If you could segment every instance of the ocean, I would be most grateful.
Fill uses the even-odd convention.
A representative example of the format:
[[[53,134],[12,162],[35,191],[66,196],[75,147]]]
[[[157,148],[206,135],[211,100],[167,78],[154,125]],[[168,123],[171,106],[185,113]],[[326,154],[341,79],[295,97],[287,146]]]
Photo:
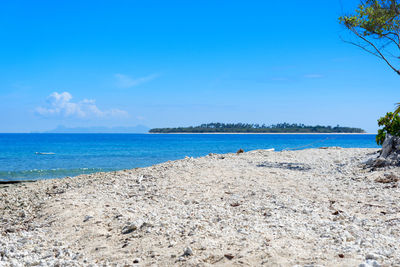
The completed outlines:
[[[258,149],[266,149],[273,148],[278,151],[286,149],[298,149],[315,148],[323,146],[338,146],[348,148],[352,147],[365,148],[378,148],[375,142],[375,135],[359,134],[262,134],[0,134],[0,181],[21,180],[32,180],[64,177],[103,171],[110,171],[140,167],[144,167],[171,160],[181,159],[187,156],[192,157],[204,156],[210,153],[232,153],[241,148],[246,151]]]

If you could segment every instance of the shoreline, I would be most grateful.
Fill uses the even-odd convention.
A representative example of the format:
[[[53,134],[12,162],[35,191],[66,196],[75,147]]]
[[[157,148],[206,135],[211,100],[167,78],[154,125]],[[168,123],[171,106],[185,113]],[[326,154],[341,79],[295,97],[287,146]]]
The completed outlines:
[[[0,189],[0,251],[0,264],[41,265],[126,265],[192,266],[196,265],[241,266],[277,265],[282,266],[306,265],[343,266],[353,266],[374,261],[385,266],[400,264],[400,250],[396,249],[400,234],[400,226],[397,222],[400,199],[399,182],[381,183],[381,177],[400,177],[400,168],[371,171],[364,169],[362,163],[369,158],[377,155],[378,148],[345,148],[331,147],[326,149],[311,149],[277,152],[262,150],[255,150],[239,154],[211,154],[207,156],[170,161],[144,168],[88,174],[72,178],[41,180],[34,183],[21,183]]]
[[[155,166],[159,164],[163,164],[169,162],[183,160],[183,157],[179,159],[174,159],[168,160],[150,165],[142,167],[134,167],[126,169],[123,168],[119,169],[111,170],[97,171],[89,173],[85,173],[72,175],[66,175],[61,177],[45,178],[30,178],[24,177],[26,178],[8,179],[0,178],[0,188],[5,186],[9,186],[11,184],[16,184],[28,182],[33,182],[45,180],[72,178],[78,177],[84,175],[91,175],[99,173],[112,173],[120,171],[128,170],[133,169],[147,168]],[[265,150],[269,151],[271,149],[275,152],[288,151],[297,151],[311,149],[334,149],[338,147],[334,146],[308,147],[299,146],[301,147],[287,148],[280,150],[276,150],[273,148],[266,148],[259,150]],[[380,149],[375,147],[353,147],[347,148],[339,147],[337,148],[344,149]],[[255,150],[244,151],[246,152],[250,152]],[[208,155],[204,155],[199,158],[207,156]],[[185,157],[194,158],[189,156]],[[236,152],[231,152],[232,154]],[[210,153],[213,154],[215,153]]]
[[[15,184],[29,182],[33,182],[47,180],[51,180],[56,179],[56,180],[68,178],[73,178],[86,175],[92,175],[100,173],[112,173],[126,170],[146,168],[152,167],[157,165],[175,161],[183,160],[183,157],[179,159],[174,159],[168,160],[150,165],[142,167],[134,167],[126,169],[123,168],[119,169],[111,170],[97,171],[89,173],[85,173],[72,175],[66,175],[61,177],[45,178],[26,178],[28,177],[13,179],[15,180],[9,179],[0,178],[0,187],[8,186],[11,184]],[[310,149],[333,149],[337,148],[344,149],[380,149],[375,147],[353,147],[347,148],[332,146],[311,147],[307,147],[299,146],[301,147],[287,148],[280,150],[275,150],[275,148],[268,148],[260,149],[258,150],[265,150],[269,151],[271,149],[275,152],[290,151],[298,151]],[[206,157],[207,155],[201,156],[196,158]],[[244,151],[247,152],[256,151],[254,150]],[[191,156],[186,156],[184,157],[194,158]],[[235,153],[235,152],[226,153],[226,154]],[[214,152],[210,154],[215,154]]]
[[[208,133],[204,132],[206,133],[146,133],[149,134],[250,134],[269,135],[376,135],[376,133],[239,133],[241,132],[236,133],[232,133],[226,132],[228,133],[216,132],[212,132]]]
[[[275,135],[282,134],[293,134],[314,135],[312,134],[327,135],[333,134],[336,135],[376,135],[376,133],[240,133],[242,132],[235,133],[229,132],[225,133],[221,132],[198,133],[183,133],[185,132],[179,133],[148,133],[150,132],[144,133],[117,133],[119,132],[111,133],[98,133],[94,132],[84,133],[56,133],[36,132],[22,132],[18,133],[12,132],[14,133],[0,133],[0,135],[3,134],[36,134],[40,135],[42,134],[47,135],[56,134],[54,135],[63,134],[122,134],[120,135],[128,134],[126,135],[133,134],[143,135],[152,134],[277,134]]]

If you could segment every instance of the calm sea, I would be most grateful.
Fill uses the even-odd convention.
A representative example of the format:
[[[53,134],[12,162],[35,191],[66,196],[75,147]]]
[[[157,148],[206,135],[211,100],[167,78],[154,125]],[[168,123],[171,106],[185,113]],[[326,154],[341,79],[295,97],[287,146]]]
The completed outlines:
[[[300,149],[325,146],[331,146],[369,148],[376,148],[375,135],[273,135],[251,134],[0,134],[0,180],[30,180],[67,177],[96,172],[117,170],[148,166],[170,160],[181,159],[186,156],[193,157],[198,157],[213,153],[228,153],[235,152],[241,148],[247,151],[252,150],[273,148],[277,150],[292,149]],[[38,154],[36,152],[53,154]]]

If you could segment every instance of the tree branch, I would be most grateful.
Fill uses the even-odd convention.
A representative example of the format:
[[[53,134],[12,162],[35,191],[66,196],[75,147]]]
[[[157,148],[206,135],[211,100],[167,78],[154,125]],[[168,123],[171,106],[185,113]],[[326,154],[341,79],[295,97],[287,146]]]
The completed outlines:
[[[344,39],[340,37],[343,42],[348,43],[352,45],[356,46],[373,55],[381,59],[382,59],[382,57],[376,53],[373,52],[369,50],[365,47],[361,45],[354,42],[349,41],[345,40]]]
[[[379,55],[378,57],[379,57],[385,61],[389,67],[393,70],[399,75],[400,75],[400,68],[399,70],[394,67],[381,52],[373,43],[363,36],[361,35],[352,27],[347,26],[349,30],[350,30],[358,37],[367,43],[374,48],[374,49],[377,53],[378,54],[374,53],[372,54]],[[364,50],[366,50],[365,47]]]
[[[393,32],[388,32],[384,34],[380,34],[376,32],[371,32],[374,34],[378,35],[379,37],[377,39],[381,38],[381,36],[390,40],[391,41],[400,49],[400,36],[397,34]],[[398,41],[395,40],[391,37],[388,36],[391,34],[397,36],[398,40]]]

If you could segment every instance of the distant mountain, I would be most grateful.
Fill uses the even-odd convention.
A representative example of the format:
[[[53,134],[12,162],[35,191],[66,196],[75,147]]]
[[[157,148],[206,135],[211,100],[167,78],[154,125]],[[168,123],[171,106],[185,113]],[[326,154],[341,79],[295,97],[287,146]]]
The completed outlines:
[[[43,133],[148,133],[148,132],[150,128],[144,125],[139,125],[131,127],[106,127],[102,126],[94,127],[74,127],[70,128],[61,125],[56,128],[52,130],[46,131]]]

